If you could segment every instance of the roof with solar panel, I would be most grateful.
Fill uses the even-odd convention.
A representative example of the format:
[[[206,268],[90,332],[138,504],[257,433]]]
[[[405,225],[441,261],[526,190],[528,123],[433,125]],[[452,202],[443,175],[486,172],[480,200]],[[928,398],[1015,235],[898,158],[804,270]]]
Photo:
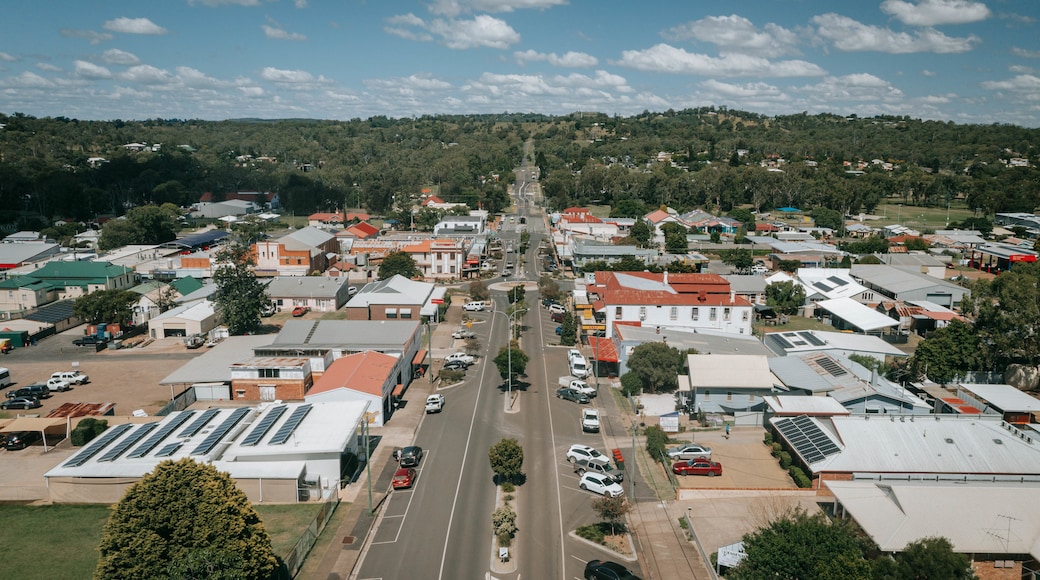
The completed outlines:
[[[126,424],[113,426],[47,473],[45,477],[139,477],[152,471],[158,462],[189,457],[198,461],[213,463],[235,477],[294,476],[305,466],[308,456],[338,456],[356,441],[355,427],[364,416],[366,404],[362,402],[290,403],[275,402],[253,407],[216,408],[180,411],[144,424]]]

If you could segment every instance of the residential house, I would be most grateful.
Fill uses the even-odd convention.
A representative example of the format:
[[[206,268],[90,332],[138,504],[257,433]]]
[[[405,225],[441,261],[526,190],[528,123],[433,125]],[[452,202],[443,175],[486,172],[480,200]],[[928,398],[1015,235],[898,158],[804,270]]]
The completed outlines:
[[[314,272],[323,272],[338,259],[338,243],[332,234],[314,227],[308,227],[288,233],[279,239],[258,241],[253,244],[253,251],[255,262],[255,271],[258,276],[306,276]]]
[[[0,282],[0,311],[12,312],[29,310],[57,300],[71,299],[100,290],[126,290],[136,285],[139,279],[132,269],[111,264],[107,262],[66,261],[51,261],[22,275],[14,276]]]
[[[395,275],[390,278],[367,284],[344,306],[347,320],[419,320],[420,316],[434,316],[437,312],[437,304],[431,300],[443,300],[445,287],[440,287],[440,295],[435,295],[436,286],[431,283],[411,280],[399,275]]]
[[[326,229],[338,229],[353,221],[366,221],[371,218],[370,214],[359,212],[318,212],[308,216],[308,226]]]
[[[889,363],[894,360],[907,358],[908,354],[876,336],[849,333],[812,330],[801,331],[767,332],[762,337],[763,344],[777,355],[783,357],[800,355],[804,353],[825,353],[830,355],[847,357],[851,355],[866,356],[874,359],[881,363]]]
[[[731,414],[742,411],[763,411],[765,404],[762,398],[776,393],[775,378],[770,370],[767,356],[743,354],[712,354],[687,354],[687,374],[679,377],[679,398],[692,414],[700,412]]]
[[[471,215],[465,216],[460,216],[446,215],[433,227],[433,234],[437,236],[448,235],[461,235],[474,236],[484,233],[487,226],[487,219],[486,214],[482,214],[478,212],[471,212]]]
[[[272,300],[280,312],[290,311],[296,307],[306,307],[318,312],[334,312],[344,305],[349,297],[349,286],[347,277],[314,276],[290,277],[279,276],[272,279],[266,287],[266,293]]]
[[[175,299],[179,298],[202,288],[203,282],[191,277],[177,278],[169,284],[158,280],[150,280],[142,283],[129,290],[141,296],[133,308],[133,321],[136,326],[146,323],[154,316],[161,314],[163,308],[169,308],[173,306]]]
[[[346,238],[357,239],[368,239],[377,236],[381,230],[366,221],[362,221],[351,225],[336,233],[336,239],[341,240]]]
[[[850,272],[852,277],[865,287],[875,292],[876,299],[880,300],[884,297],[899,301],[928,301],[951,309],[959,303],[969,291],[967,288],[920,272],[887,265],[854,264]]]
[[[1013,386],[1004,384],[983,384],[961,383],[957,385],[957,396],[982,413],[999,415],[1006,422],[1017,425],[1027,425],[1037,423],[1040,416],[1040,400]]]
[[[677,223],[686,228],[689,227],[673,208],[669,208],[655,210],[647,214],[642,218],[651,226],[652,232],[652,240],[658,244],[664,244],[664,233],[661,228],[666,223]]]
[[[447,202],[435,195],[431,195],[420,201],[420,206],[424,208],[434,209],[447,211],[459,207],[468,208],[467,204],[463,202]]]

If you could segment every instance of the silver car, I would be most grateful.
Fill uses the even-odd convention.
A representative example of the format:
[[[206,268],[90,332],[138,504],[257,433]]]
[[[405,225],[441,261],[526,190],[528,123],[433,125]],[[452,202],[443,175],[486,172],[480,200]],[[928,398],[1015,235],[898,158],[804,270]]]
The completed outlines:
[[[698,458],[703,458],[710,459],[712,451],[710,447],[692,443],[670,449],[667,452],[669,457],[674,460],[688,460]]]

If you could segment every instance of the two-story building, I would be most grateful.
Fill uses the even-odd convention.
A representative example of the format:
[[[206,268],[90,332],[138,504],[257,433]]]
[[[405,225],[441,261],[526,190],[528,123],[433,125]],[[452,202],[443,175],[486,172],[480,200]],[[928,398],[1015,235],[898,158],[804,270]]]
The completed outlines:
[[[309,360],[304,357],[253,357],[230,365],[232,391],[235,400],[253,401],[302,400],[313,384],[313,380]]]
[[[329,266],[337,261],[339,246],[334,235],[314,227],[307,227],[290,233],[275,240],[264,240],[252,244],[255,263],[255,271],[258,276],[306,276],[314,272],[324,272]]]
[[[0,311],[13,312],[30,310],[58,300],[71,299],[100,290],[128,290],[137,284],[139,279],[133,269],[104,262],[72,261],[74,262],[52,261],[38,268],[0,282]]]

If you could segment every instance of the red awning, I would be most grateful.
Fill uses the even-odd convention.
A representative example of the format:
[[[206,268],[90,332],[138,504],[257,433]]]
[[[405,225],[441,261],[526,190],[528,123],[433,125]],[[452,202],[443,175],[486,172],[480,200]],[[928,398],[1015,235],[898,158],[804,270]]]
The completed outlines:
[[[393,397],[399,397],[403,394],[404,388],[404,384],[402,383],[398,383],[392,393]]]
[[[423,364],[426,358],[427,354],[427,350],[423,349],[420,349],[413,358],[412,363],[414,365],[419,365]]]
[[[593,358],[599,361],[615,363],[619,362],[618,354],[612,339],[604,337],[589,337],[590,346],[593,354]]]

